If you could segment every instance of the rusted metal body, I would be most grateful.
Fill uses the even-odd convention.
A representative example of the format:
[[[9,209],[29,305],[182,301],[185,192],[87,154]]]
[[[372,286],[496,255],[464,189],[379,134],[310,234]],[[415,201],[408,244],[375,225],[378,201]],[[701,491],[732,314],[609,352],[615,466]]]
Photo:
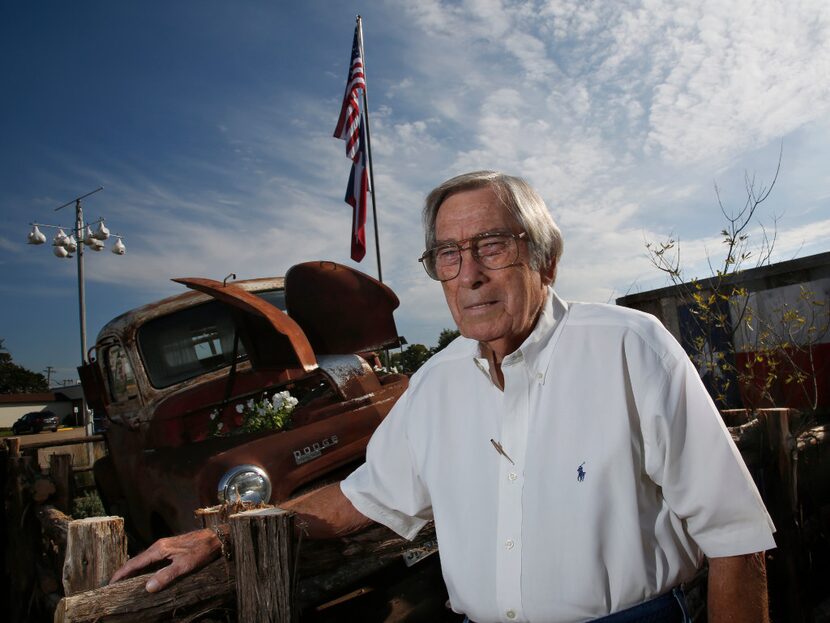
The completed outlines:
[[[330,262],[311,262],[293,267],[285,277],[225,283],[199,278],[174,280],[200,292],[188,292],[139,308],[114,319],[100,331],[90,364],[81,371],[86,397],[97,412],[104,410],[110,423],[105,435],[110,455],[95,465],[96,479],[109,512],[125,515],[135,534],[146,541],[199,526],[192,511],[217,503],[217,485],[227,471],[239,465],[253,465],[264,470],[272,484],[271,503],[277,503],[324,478],[334,477],[362,460],[369,437],[407,386],[405,375],[377,374],[361,355],[399,341],[392,313],[399,303],[391,289],[358,271]],[[239,428],[244,405],[285,389],[300,400],[285,431],[215,435],[219,421],[223,432]]]

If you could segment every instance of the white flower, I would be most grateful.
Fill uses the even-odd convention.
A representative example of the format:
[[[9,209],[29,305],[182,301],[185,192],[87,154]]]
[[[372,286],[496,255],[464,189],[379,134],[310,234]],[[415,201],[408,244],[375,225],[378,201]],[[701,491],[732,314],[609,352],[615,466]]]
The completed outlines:
[[[217,430],[222,430],[223,426],[224,426],[222,422],[219,422],[217,425]]]
[[[272,402],[274,409],[280,409],[285,402],[285,398],[282,393],[275,393],[272,398]]]
[[[236,405],[235,409],[237,413],[242,414],[244,410],[244,405],[241,403],[240,403]]]
[[[218,411],[216,410],[214,410],[210,412],[210,418],[211,420],[215,420],[218,415]]]
[[[254,408],[254,404],[255,404],[253,399],[249,399],[246,404],[247,408],[252,409]]]

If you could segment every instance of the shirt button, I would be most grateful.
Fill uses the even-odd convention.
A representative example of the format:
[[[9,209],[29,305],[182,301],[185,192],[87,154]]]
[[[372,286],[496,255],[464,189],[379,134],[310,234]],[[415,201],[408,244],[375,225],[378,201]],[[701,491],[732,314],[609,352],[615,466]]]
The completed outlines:
[[[519,475],[515,472],[510,472],[508,475],[508,477],[510,481],[514,481],[517,480],[518,476]]]
[[[512,620],[516,618],[516,613],[512,610],[507,610],[506,613],[505,612],[507,618]]]
[[[511,549],[513,548],[515,544],[513,540],[512,539],[508,539],[505,543],[506,550],[507,549]]]

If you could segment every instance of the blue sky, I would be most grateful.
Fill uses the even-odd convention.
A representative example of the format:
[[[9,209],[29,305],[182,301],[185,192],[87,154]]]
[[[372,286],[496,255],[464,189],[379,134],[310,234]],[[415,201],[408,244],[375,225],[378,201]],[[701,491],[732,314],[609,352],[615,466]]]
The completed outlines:
[[[122,311],[183,290],[171,277],[275,276],[301,260],[329,259],[349,264],[350,208],[342,202],[349,169],[342,142],[331,138],[344,88],[355,14],[362,13],[384,279],[399,295],[398,329],[410,342],[435,343],[441,328],[453,326],[439,290],[415,261],[423,248],[419,212],[424,195],[444,178],[471,169],[494,168],[525,176],[541,191],[567,242],[556,288],[564,298],[606,302],[628,292],[666,285],[646,257],[644,242],[679,235],[689,276],[706,274],[706,255],[717,257],[722,221],[712,186],[717,183],[727,207],[743,205],[745,171],[768,182],[783,144],[782,175],[759,216],[768,227],[778,218],[774,260],[830,251],[830,6],[826,1],[642,2],[381,0],[364,4],[317,0],[293,3],[262,1],[30,2],[6,0],[0,5],[0,138],[0,203],[3,219],[0,235],[0,336],[15,360],[37,371],[53,365],[56,379],[74,378],[79,349],[75,262],[55,259],[49,246],[25,245],[29,221],[71,225],[72,213],[53,208],[102,184],[106,188],[83,204],[88,220],[104,216],[110,229],[124,235],[127,255],[86,253],[89,346],[102,325]],[[373,236],[371,245],[359,269],[376,276]]]

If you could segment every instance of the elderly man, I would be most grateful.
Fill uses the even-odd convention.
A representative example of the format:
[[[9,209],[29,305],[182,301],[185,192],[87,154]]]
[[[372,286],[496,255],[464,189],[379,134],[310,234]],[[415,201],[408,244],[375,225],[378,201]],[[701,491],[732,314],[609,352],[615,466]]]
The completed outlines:
[[[541,198],[521,179],[486,171],[454,177],[429,193],[424,212],[427,250],[420,259],[430,277],[439,281],[461,336],[424,366],[371,440],[365,463],[340,485],[329,486],[285,504],[307,521],[312,536],[331,536],[356,530],[374,520],[411,539],[430,518],[435,520],[444,576],[454,610],[478,622],[687,621],[680,585],[693,577],[706,556],[709,564],[709,621],[767,621],[764,550],[774,547],[772,524],[739,455],[684,351],[652,316],[607,305],[564,303],[551,290],[562,251],[561,235]],[[115,574],[114,581],[160,559],[172,561],[148,582],[147,590],[157,590],[179,575],[216,557],[220,544],[214,532],[202,531],[158,542]]]

